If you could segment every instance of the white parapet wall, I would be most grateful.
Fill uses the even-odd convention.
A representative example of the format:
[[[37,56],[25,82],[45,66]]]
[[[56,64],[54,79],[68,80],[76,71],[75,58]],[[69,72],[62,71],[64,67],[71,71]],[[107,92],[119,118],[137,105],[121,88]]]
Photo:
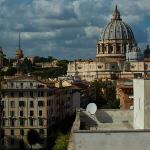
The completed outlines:
[[[74,136],[74,150],[149,150],[150,148],[150,132],[148,131],[101,131],[103,132],[97,131],[98,132],[77,131]]]
[[[134,123],[133,125],[135,129],[150,129],[150,79],[134,79],[133,83],[134,87]]]

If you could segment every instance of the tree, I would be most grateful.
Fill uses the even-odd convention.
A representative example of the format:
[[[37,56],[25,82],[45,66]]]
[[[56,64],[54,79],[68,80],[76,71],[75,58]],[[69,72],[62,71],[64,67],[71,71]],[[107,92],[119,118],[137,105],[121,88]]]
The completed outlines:
[[[19,139],[19,149],[24,150],[26,149],[26,147],[25,143],[23,139]]]
[[[53,148],[53,150],[67,150],[67,147],[69,139],[69,134],[64,134],[60,133],[57,138],[55,142],[55,144]]]
[[[40,141],[40,137],[38,132],[35,130],[32,129],[28,131],[27,136],[28,143],[30,144],[32,150],[32,145],[33,145],[39,142]]]
[[[57,66],[60,66],[63,70],[62,69],[62,73],[64,76],[67,72],[67,68],[69,61],[67,60],[60,60],[57,62]]]
[[[27,59],[29,58],[25,58],[21,65],[20,66],[20,70],[24,72],[24,73],[28,73],[32,71],[32,64],[30,60]]]
[[[5,73],[3,74],[7,76],[11,76],[15,75],[16,71],[17,72],[16,68],[10,67],[9,67]]]
[[[96,102],[95,102],[98,107],[99,108],[100,108],[107,103],[106,99],[104,97],[103,90],[105,86],[104,87],[104,82],[101,80],[97,80],[99,81],[94,81],[93,85],[94,84],[95,85],[96,93]]]
[[[116,97],[116,89],[115,84],[111,81],[106,81],[108,80],[104,81],[100,80],[98,81],[94,81],[94,83],[96,90],[96,101],[95,103],[97,104],[98,108],[110,109],[114,109],[119,108],[119,103],[120,103],[118,99]]]

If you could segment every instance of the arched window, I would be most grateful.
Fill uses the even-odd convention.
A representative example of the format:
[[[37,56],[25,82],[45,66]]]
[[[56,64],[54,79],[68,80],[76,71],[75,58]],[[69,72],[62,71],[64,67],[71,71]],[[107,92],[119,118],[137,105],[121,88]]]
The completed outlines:
[[[118,43],[116,46],[116,54],[121,54],[121,47]]]
[[[108,48],[108,52],[110,55],[113,51],[113,46],[111,45],[110,44]]]

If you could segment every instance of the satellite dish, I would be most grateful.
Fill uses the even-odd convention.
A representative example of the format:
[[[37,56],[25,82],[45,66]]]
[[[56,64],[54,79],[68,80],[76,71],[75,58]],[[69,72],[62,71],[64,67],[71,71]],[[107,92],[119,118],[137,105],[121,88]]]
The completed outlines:
[[[130,106],[130,110],[133,110],[134,108],[134,106]]]
[[[91,114],[94,115],[96,113],[97,109],[97,107],[95,103],[89,103],[86,108],[86,111]]]

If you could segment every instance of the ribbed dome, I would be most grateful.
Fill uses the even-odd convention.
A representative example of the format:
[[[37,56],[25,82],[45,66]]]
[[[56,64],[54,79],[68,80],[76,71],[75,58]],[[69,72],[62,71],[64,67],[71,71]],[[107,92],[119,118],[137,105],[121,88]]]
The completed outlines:
[[[133,31],[132,33],[131,27],[124,22],[122,20],[120,17],[120,12],[118,10],[116,5],[116,8],[113,14],[113,16],[110,23],[107,24],[105,28],[102,35],[101,40],[115,40],[113,39],[130,40],[135,41]]]

